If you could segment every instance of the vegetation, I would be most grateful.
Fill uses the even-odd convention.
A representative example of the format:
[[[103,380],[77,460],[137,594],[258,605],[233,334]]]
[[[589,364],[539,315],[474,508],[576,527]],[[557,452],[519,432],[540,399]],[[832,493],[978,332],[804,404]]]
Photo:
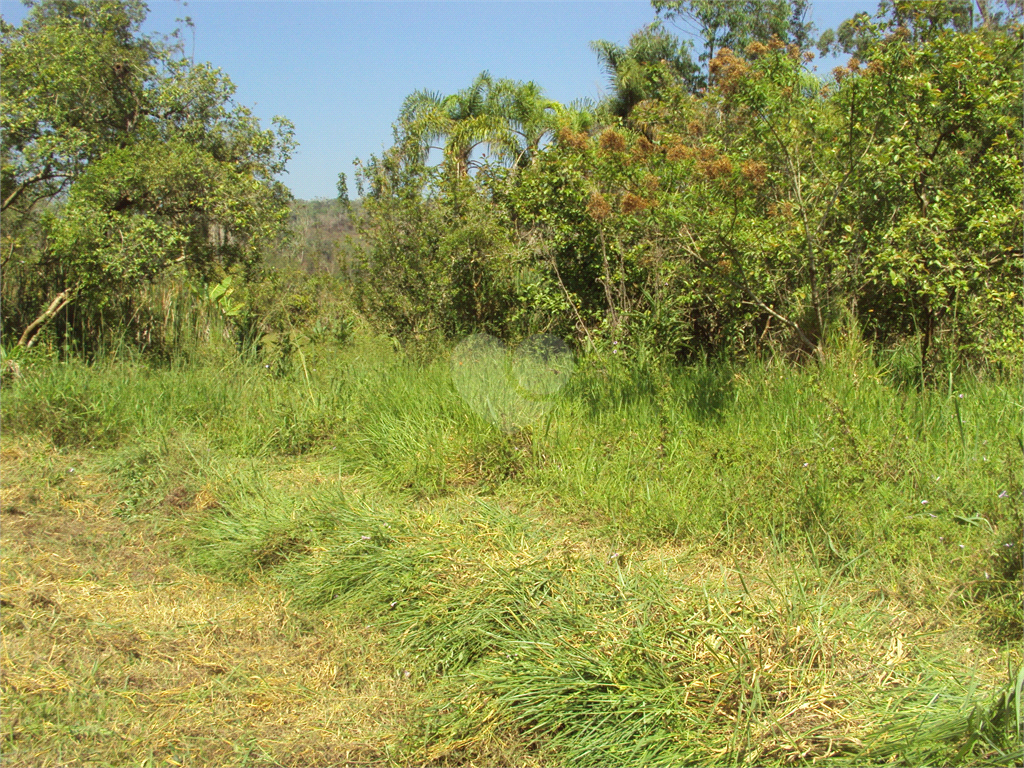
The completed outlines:
[[[4,490],[6,521],[55,525],[54,509],[97,509],[120,540],[138,535],[181,562],[243,587],[255,579],[269,602],[280,590],[291,598],[288,628],[303,649],[320,637],[336,646],[339,678],[303,679],[311,691],[304,722],[325,722],[340,692],[371,686],[332,731],[362,758],[406,764],[778,764],[826,760],[830,764],[1012,764],[1019,761],[1021,518],[1020,392],[979,379],[957,381],[952,391],[921,390],[905,376],[916,355],[910,348],[879,369],[861,345],[835,346],[820,366],[797,371],[784,364],[668,367],[596,360],[581,367],[545,421],[511,434],[498,432],[453,391],[445,360],[422,364],[371,337],[346,346],[312,343],[287,374],[234,362],[161,368],[130,362],[33,366],[4,391],[5,462],[16,469]],[[74,701],[94,689],[126,729],[155,706],[153,696],[117,680],[142,673],[180,691],[159,660],[171,641],[120,601],[121,576],[102,577],[116,588],[103,609],[86,601],[88,574],[53,583],[37,564],[32,579],[5,572],[5,637],[32,637],[45,648],[67,625],[41,598],[122,619],[97,636],[137,638],[98,655],[86,638],[55,661],[8,651],[5,750],[11,763],[43,763],[32,749],[44,738],[64,762],[108,763],[115,740],[108,732],[79,730],[95,716]],[[265,730],[255,744],[232,724],[228,754],[181,738],[213,717],[204,701],[183,702],[183,722],[134,746],[121,761],[192,761],[211,754],[222,765],[259,746],[280,763],[295,745]],[[232,660],[235,640],[178,640],[180,652],[223,668],[215,700],[259,695],[255,680],[290,674],[280,662],[260,673],[255,657],[280,658],[279,638],[252,635],[257,650]],[[366,726],[389,694],[402,714],[383,731]],[[371,657],[342,650],[362,636],[375,637]],[[312,764],[339,759],[318,734]],[[291,712],[295,678],[285,677],[280,706]]]
[[[539,326],[573,334],[580,343],[626,342],[684,359],[772,347],[818,355],[831,329],[851,321],[882,346],[915,335],[925,367],[939,373],[962,361],[1017,370],[1022,323],[1019,182],[1021,168],[1019,27],[986,26],[959,31],[906,7],[931,8],[919,3],[895,5],[873,26],[861,54],[823,83],[804,68],[813,55],[777,36],[751,42],[741,51],[722,48],[708,61],[709,87],[695,92],[667,34],[651,28],[635,37],[629,50],[598,44],[616,90],[587,128],[567,113],[549,113],[560,126],[552,145],[528,164],[486,163],[471,181],[465,175],[471,144],[460,139],[454,156],[438,168],[426,167],[416,127],[420,118],[404,113],[396,127],[396,147],[362,168],[367,198],[363,227],[373,297],[363,305],[384,331],[416,335],[426,326],[454,336],[481,325],[508,338],[523,337]],[[420,297],[411,305],[403,303],[415,282]],[[482,131],[475,140],[495,144],[497,139]],[[499,110],[493,119],[515,122]]]
[[[42,0],[20,28],[2,24],[3,372],[3,745],[5,764],[1014,765],[1022,762],[1024,492],[1021,388],[1021,32],[1019,7],[902,0],[822,34],[818,47],[853,55],[825,81],[811,74],[805,2],[653,2],[659,18],[623,45],[594,42],[611,90],[604,103],[556,104],[537,85],[481,75],[458,94],[411,93],[396,120],[393,147],[357,166],[355,201],[340,173],[337,200],[294,201],[276,179],[294,144],[286,120],[269,132],[232,100],[230,80],[140,32],[146,8],[133,0]],[[534,421],[490,423],[504,394],[465,389],[480,349]],[[543,332],[570,342],[576,368],[539,356],[551,375],[533,382],[522,360]],[[698,47],[668,31],[684,22]]]
[[[107,317],[130,316],[139,287],[174,271],[208,278],[224,268],[253,261],[281,227],[289,193],[273,176],[283,171],[293,145],[291,125],[285,119],[275,119],[276,131],[262,130],[247,108],[230,104],[234,86],[219,70],[189,62],[179,50],[139,33],[147,8],[140,1],[52,2],[36,4],[20,28],[2,24],[2,126],[4,137],[0,183],[4,228],[3,330],[26,348],[52,319],[61,318],[60,341],[91,331]]]

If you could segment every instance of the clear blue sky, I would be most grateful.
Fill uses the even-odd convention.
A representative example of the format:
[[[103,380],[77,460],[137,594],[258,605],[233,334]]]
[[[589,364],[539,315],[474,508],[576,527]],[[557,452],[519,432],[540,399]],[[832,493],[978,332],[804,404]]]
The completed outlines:
[[[179,26],[174,20],[187,15],[194,21],[194,37],[186,30],[187,49],[197,61],[208,61],[223,70],[237,86],[236,101],[250,107],[268,126],[271,116],[282,115],[294,121],[299,147],[283,180],[298,198],[335,197],[338,172],[347,173],[354,194],[352,161],[390,146],[391,126],[405,97],[417,88],[450,93],[464,88],[484,69],[496,77],[536,81],[550,98],[566,103],[582,97],[600,98],[606,78],[588,44],[600,38],[625,45],[632,33],[656,18],[648,0],[590,0],[582,3],[557,0],[388,1],[360,2],[345,0],[193,0],[189,2],[150,1],[147,32],[166,33]],[[861,11],[875,12],[878,0],[812,0],[812,16],[820,32]],[[26,12],[20,2],[0,0],[0,14],[9,22],[19,24]],[[838,61],[815,61],[821,73],[828,73]]]

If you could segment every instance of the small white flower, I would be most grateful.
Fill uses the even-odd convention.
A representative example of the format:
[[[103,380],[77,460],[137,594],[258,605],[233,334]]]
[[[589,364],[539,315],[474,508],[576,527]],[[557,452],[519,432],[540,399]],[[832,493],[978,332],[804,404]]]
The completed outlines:
[[[924,505],[928,503],[928,500],[926,499],[922,499],[921,502],[922,505]]]
[[[966,546],[962,544],[958,544],[959,548],[964,549],[965,547]]]

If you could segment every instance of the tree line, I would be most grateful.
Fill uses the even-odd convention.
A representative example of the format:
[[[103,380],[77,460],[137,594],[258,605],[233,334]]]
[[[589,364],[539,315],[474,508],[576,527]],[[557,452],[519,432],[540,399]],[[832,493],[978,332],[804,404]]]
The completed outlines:
[[[545,99],[536,84],[495,80],[486,72],[456,95],[411,94],[398,117],[393,147],[359,167],[360,194],[365,195],[363,307],[389,332],[413,336],[436,332],[452,337],[480,328],[507,337],[546,329],[595,344],[632,344],[682,357],[748,350],[769,344],[799,353],[820,354],[832,331],[853,326],[883,344],[914,337],[930,366],[953,358],[1008,362],[1019,359],[1021,331],[1021,33],[1019,7],[920,0],[881,3],[877,16],[860,15],[818,38],[819,51],[848,53],[851,59],[824,79],[813,73],[805,2],[695,2],[654,0],[659,20],[634,34],[625,48],[602,40],[592,45],[609,74],[610,94],[602,103],[563,106]],[[699,42],[697,56],[665,26],[685,21]],[[426,161],[430,147],[442,147],[445,161],[432,167]]]
[[[406,98],[394,126],[393,146],[356,165],[358,246],[338,264],[338,284],[373,326],[398,338],[452,338],[479,330],[510,339],[545,330],[593,347],[641,348],[680,359],[769,348],[820,356],[835,331],[855,329],[883,345],[914,339],[926,367],[964,361],[1019,367],[1024,311],[1021,299],[1021,3],[959,0],[889,0],[815,37],[806,0],[652,0],[654,19],[624,45],[598,40],[591,47],[608,75],[609,95],[601,101],[554,102],[535,84],[481,74],[456,94],[416,91]],[[233,85],[221,71],[188,61],[174,37],[161,42],[141,33],[146,7],[136,0],[42,0],[19,27],[2,26],[3,333],[5,341],[30,346],[44,329],[67,333],[129,318],[142,288],[156,280],[258,282],[287,252],[290,194],[276,179],[295,146],[291,125],[282,118],[268,131],[232,99]],[[339,238],[312,236],[309,206],[291,217],[305,222],[300,250],[327,258]],[[813,50],[850,58],[823,78],[813,71]],[[340,204],[351,211],[347,177],[339,175]]]

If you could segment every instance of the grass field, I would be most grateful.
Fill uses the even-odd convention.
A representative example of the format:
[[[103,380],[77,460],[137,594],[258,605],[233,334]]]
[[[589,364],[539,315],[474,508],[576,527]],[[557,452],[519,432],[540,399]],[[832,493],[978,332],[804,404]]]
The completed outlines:
[[[229,353],[160,366],[113,359],[89,365],[30,358],[3,390],[3,741],[4,765],[938,765],[1009,765],[1021,762],[1022,403],[1019,383],[965,374],[923,386],[905,355],[874,355],[860,343],[837,343],[824,363],[806,366],[760,361],[673,366],[634,352],[584,358],[548,413],[521,430],[501,431],[473,411],[455,390],[447,360],[406,355],[381,340],[362,338],[344,349],[312,346],[274,364],[246,363]]]

